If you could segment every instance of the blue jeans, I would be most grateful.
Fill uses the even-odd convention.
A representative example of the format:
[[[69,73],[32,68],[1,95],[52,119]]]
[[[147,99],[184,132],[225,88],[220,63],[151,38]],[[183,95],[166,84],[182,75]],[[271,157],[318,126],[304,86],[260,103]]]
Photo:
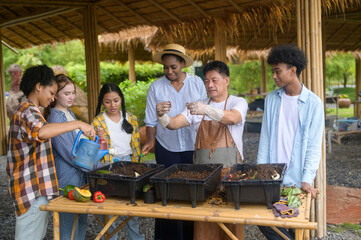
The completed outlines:
[[[144,236],[139,233],[139,230],[138,217],[134,217],[126,224],[126,228],[128,237],[127,239],[132,240],[144,240]],[[113,223],[109,228],[109,232],[111,233],[116,229],[116,225]],[[119,233],[117,233],[113,235],[113,237],[109,240],[117,240],[118,234]],[[99,217],[104,223],[104,215],[99,215]],[[114,216],[110,215],[109,214],[109,219]]]
[[[21,215],[16,217],[15,236],[15,240],[34,239],[32,240],[42,239],[45,237],[48,223],[49,215],[49,211],[40,211],[40,205],[47,205],[48,201],[46,196],[41,196],[36,199],[31,206],[26,212]]]
[[[274,231],[271,227],[259,226],[258,227],[259,229],[268,240],[283,240],[284,238],[282,237]],[[294,240],[295,238],[295,231],[294,229],[290,229],[288,230],[285,228],[279,228],[277,227],[278,231],[279,230],[289,238],[289,239]]]
[[[74,213],[59,213],[60,231],[60,239],[62,240],[66,240],[71,239],[72,229],[74,221],[75,215]],[[79,214],[78,216],[75,233],[74,235],[74,239],[83,240],[85,239],[87,228],[87,214]]]

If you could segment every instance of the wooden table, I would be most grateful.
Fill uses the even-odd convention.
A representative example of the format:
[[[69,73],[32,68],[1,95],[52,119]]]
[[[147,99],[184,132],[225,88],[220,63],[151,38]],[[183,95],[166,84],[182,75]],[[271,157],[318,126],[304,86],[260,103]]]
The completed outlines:
[[[272,210],[263,205],[257,204],[246,204],[240,203],[240,210],[235,210],[234,203],[228,203],[212,204],[213,199],[208,199],[204,202],[197,202],[196,208],[191,208],[191,202],[179,201],[167,201],[167,206],[162,206],[161,201],[151,204],[145,204],[141,199],[137,200],[135,204],[130,204],[129,199],[111,198],[106,199],[104,203],[95,203],[91,201],[84,203],[70,200],[61,196],[50,201],[48,205],[40,205],[41,211],[53,211],[53,223],[54,239],[58,240],[60,235],[59,228],[59,212],[64,212],[80,214],[81,213],[87,214],[114,215],[103,228],[96,239],[100,239],[107,231],[111,224],[115,221],[118,216],[132,216],[196,221],[215,222],[233,239],[237,239],[228,229],[223,223],[241,224],[242,229],[244,224],[251,225],[258,225],[275,227],[296,228],[296,239],[301,240],[308,235],[310,229],[317,230],[317,222],[309,222],[310,204],[310,195],[303,195],[302,199],[303,205],[299,208],[300,212],[299,217],[282,219],[275,217]],[[132,218],[129,218],[119,226],[114,232],[119,230]],[[105,236],[110,238],[113,234]]]

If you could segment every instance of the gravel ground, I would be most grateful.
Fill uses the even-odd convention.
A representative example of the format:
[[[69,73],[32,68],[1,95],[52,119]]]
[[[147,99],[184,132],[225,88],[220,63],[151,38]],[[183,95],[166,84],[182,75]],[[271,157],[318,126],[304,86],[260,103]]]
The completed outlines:
[[[360,152],[361,140],[361,136],[344,137],[341,145],[336,144],[332,144],[333,150],[331,154],[327,154],[327,183],[333,185],[343,186],[355,188],[361,188],[361,156]],[[11,201],[7,194],[7,179],[5,170],[6,166],[6,156],[0,156],[0,234],[0,239],[14,239],[15,224],[14,209]],[[259,134],[255,133],[244,133],[244,150],[245,162],[253,164],[256,160],[259,141]],[[361,233],[343,228],[333,225],[328,225],[327,237],[323,239],[342,240],[361,240]],[[144,234],[146,239],[154,239],[154,219],[150,218],[139,218],[140,232]],[[96,235],[100,230],[100,226],[91,214],[88,219],[89,224],[86,239],[94,239]],[[261,234],[256,226],[245,226],[245,239],[265,239]],[[50,218],[47,234],[45,239],[52,239],[52,218]],[[127,239],[125,230],[122,229],[119,233],[118,239]]]

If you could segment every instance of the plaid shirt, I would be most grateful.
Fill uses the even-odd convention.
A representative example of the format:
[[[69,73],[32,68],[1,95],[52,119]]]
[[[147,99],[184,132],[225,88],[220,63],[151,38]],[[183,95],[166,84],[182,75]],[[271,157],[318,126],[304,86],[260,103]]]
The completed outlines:
[[[133,131],[130,144],[132,149],[133,154],[132,155],[132,161],[134,162],[138,162],[141,153],[140,144],[140,140],[139,127],[137,121],[137,117],[131,113],[127,112],[127,119],[131,125],[132,125],[134,130]],[[111,141],[109,133],[103,113],[101,113],[93,119],[92,124],[95,129],[96,130],[100,128],[104,129],[105,131],[105,135],[104,137],[107,142],[107,145],[108,149],[111,148]],[[113,157],[108,154],[103,158],[102,162],[105,163],[111,163],[113,162],[112,158]]]
[[[7,165],[6,170],[8,175],[9,185],[8,191],[14,203],[17,217],[28,210],[37,197],[46,196],[58,195],[58,184],[50,140],[43,140],[38,138],[38,134],[40,129],[46,122],[38,107],[28,100],[21,103],[11,119],[10,124],[9,147],[7,158]]]

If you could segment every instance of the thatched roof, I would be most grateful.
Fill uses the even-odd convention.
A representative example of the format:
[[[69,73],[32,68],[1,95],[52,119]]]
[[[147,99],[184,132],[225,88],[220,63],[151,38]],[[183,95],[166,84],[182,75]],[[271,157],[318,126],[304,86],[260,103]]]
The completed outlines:
[[[296,42],[295,7],[295,1],[275,0],[229,0],[225,1],[211,0],[190,0],[182,1],[176,0],[75,0],[71,1],[61,0],[1,0],[0,5],[0,28],[2,28],[2,40],[14,47],[25,48],[40,44],[67,41],[73,39],[83,38],[83,9],[90,4],[95,4],[99,34],[108,33],[114,33],[138,26],[158,26],[160,35],[159,40],[153,46],[160,46],[165,42],[184,42],[187,49],[209,49],[213,47],[213,32],[216,23],[226,30],[229,46],[240,46],[244,49],[266,49],[277,43]],[[361,48],[361,0],[321,0],[326,32],[325,36],[327,49],[354,50]]]
[[[128,50],[129,44],[133,44],[135,52],[136,60],[147,61],[152,61],[152,51],[145,49],[145,47],[157,29],[156,27],[152,26],[142,26],[125,30],[115,33],[104,34],[99,36],[99,50],[100,60],[117,60],[123,62],[128,61]]]

